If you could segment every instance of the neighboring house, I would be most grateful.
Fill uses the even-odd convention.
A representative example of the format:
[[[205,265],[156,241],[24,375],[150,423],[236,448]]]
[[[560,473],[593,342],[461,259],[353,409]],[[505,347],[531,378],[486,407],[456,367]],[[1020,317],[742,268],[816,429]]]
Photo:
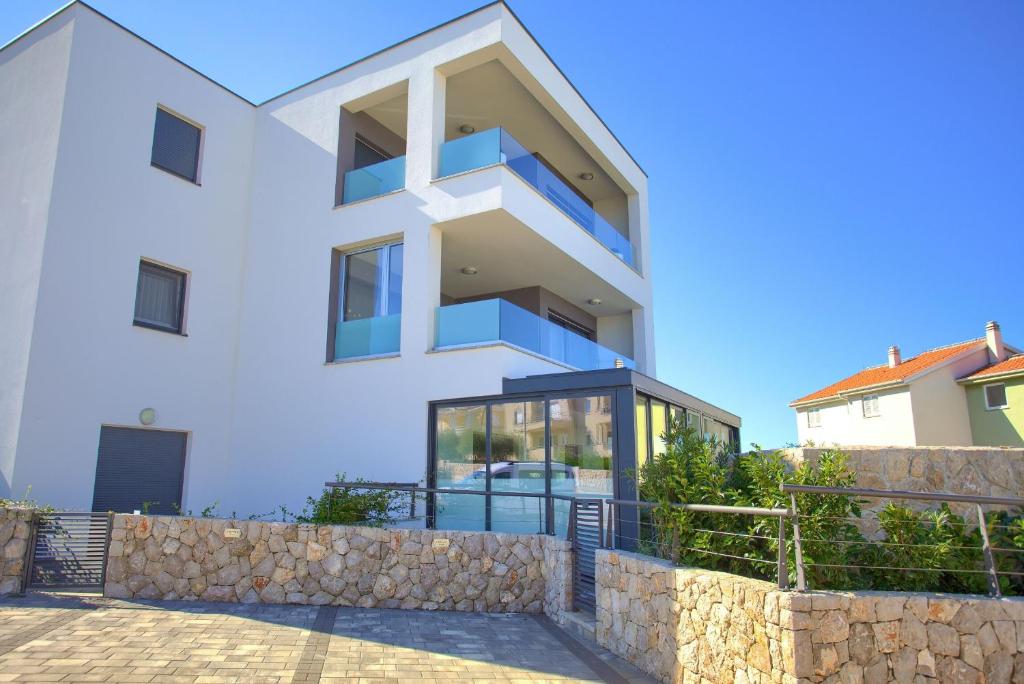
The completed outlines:
[[[968,410],[977,372],[999,368],[1013,372],[1002,365],[1010,354],[1020,351],[1004,344],[998,324],[994,321],[987,323],[985,337],[926,351],[904,361],[897,346],[890,347],[887,364],[868,368],[791,403],[796,412],[799,443],[886,446],[919,446],[1020,445],[1021,424],[1016,422],[1016,440],[1011,439],[1011,428],[1004,424],[996,429],[994,415],[984,421],[975,417],[975,410]],[[1008,422],[1013,411],[998,409]],[[1002,380],[1002,370],[993,378]],[[1013,386],[1008,395],[1019,391]],[[1002,442],[990,441],[1003,438],[1010,440]]]
[[[210,506],[243,514],[297,506],[335,475],[483,488],[489,461],[500,463],[494,486],[540,489],[572,468],[577,492],[630,497],[636,460],[662,448],[657,432],[673,414],[706,433],[738,441],[739,417],[655,381],[647,176],[505,4],[493,3],[257,105],[226,89],[81,2],[76,1],[0,50],[0,361],[0,497],[25,493],[60,508],[132,510],[149,501],[154,512]],[[509,468],[518,460],[548,464],[538,484],[536,468]],[[478,497],[480,522],[490,503]]]
[[[1018,354],[999,362],[994,363],[960,380],[965,388],[974,446],[1009,446],[1024,447],[1024,355]]]

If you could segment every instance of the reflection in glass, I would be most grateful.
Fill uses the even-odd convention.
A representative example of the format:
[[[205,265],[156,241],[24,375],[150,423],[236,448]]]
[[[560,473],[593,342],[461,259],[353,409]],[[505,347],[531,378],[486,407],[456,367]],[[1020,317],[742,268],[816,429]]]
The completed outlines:
[[[484,491],[486,487],[486,408],[483,404],[463,407],[438,407],[436,413],[436,487],[440,489],[461,489]],[[436,529],[484,530],[485,526],[485,497],[476,495],[440,494],[435,497],[434,512]]]
[[[612,415],[610,394],[591,397],[576,397],[550,400],[551,460],[551,493],[586,498],[612,498],[614,494],[612,470],[613,448]],[[567,529],[569,502],[556,500],[554,504],[555,514],[555,534],[564,536]]]
[[[636,463],[637,475],[641,471],[649,456],[649,443],[648,438],[649,430],[649,426],[647,406],[647,398],[638,394],[635,401],[635,407]]]
[[[544,406],[542,401],[492,404],[491,409],[491,492],[545,493]],[[544,500],[540,498],[492,496],[490,500],[491,510],[491,529],[495,531],[530,533],[543,533],[545,529],[544,520]]]
[[[663,455],[666,451],[666,443],[664,436],[667,431],[666,414],[666,404],[658,400],[651,399],[650,409],[652,456]]]

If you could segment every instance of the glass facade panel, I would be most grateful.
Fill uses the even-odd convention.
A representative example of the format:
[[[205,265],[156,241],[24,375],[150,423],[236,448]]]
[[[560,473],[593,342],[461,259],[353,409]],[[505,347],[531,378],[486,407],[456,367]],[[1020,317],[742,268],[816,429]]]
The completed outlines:
[[[649,427],[647,397],[641,395],[637,395],[635,405],[636,463],[637,475],[649,458],[649,443],[648,439]]]
[[[490,474],[492,492],[545,493],[546,473],[544,438],[545,433],[544,404],[540,401],[501,403],[491,405]],[[545,532],[544,499],[523,497],[491,496],[490,501],[491,530],[506,532],[541,533]]]
[[[655,399],[651,399],[650,407],[651,411],[651,433],[652,455],[657,456],[666,453],[666,443],[664,436],[667,431],[667,407],[665,403]]]
[[[346,321],[370,318],[378,315],[380,304],[379,282],[382,250],[370,250],[346,255],[345,275],[343,287],[344,299],[343,320]]]
[[[483,492],[486,488],[486,405],[472,405],[460,407],[438,407],[436,413],[435,476],[436,487],[440,489],[463,489]],[[485,497],[476,495],[442,494],[434,497],[434,516],[436,529],[485,530]]]
[[[610,498],[614,497],[613,455],[612,397],[608,395],[554,399],[550,401],[551,461],[551,493],[584,498]],[[554,504],[555,516],[555,534],[564,536],[567,529],[569,502],[555,500]]]

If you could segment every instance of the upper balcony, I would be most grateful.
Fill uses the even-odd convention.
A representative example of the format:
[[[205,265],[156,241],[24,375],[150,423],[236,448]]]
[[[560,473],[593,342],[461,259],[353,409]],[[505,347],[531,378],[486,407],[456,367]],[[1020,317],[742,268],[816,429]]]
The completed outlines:
[[[405,187],[406,165],[406,130],[408,111],[408,95],[402,83],[397,94],[390,92],[384,94],[385,100],[366,109],[353,112],[343,107],[341,111],[339,130],[338,171],[335,205],[348,204],[399,191]]]

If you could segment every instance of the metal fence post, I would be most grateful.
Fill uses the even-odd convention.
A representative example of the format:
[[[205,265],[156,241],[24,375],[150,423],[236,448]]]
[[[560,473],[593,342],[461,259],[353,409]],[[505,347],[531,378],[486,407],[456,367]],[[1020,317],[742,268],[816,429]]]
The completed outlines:
[[[799,515],[795,495],[796,494],[790,493],[793,522],[793,529],[795,556],[795,562],[797,578],[797,591],[806,591],[806,584],[805,571],[802,552],[802,546],[799,522]]]
[[[988,582],[990,595],[997,597],[1001,596],[996,566],[987,531],[985,516],[981,504],[976,504],[979,528],[982,539],[982,547]]]
[[[606,533],[606,540],[605,547],[609,549],[614,549],[613,521],[615,516],[615,511],[614,504],[609,501],[608,504],[608,509]]]
[[[778,584],[779,588],[784,590],[789,588],[788,573],[788,568],[785,529],[785,518],[780,516],[779,521],[778,554]]]
[[[37,531],[41,517],[39,510],[33,510],[29,522],[30,530],[26,552],[23,557],[24,565],[22,575],[22,581],[19,594],[24,595],[28,590],[30,586],[32,578],[32,568],[34,563],[36,540],[37,542]]]

